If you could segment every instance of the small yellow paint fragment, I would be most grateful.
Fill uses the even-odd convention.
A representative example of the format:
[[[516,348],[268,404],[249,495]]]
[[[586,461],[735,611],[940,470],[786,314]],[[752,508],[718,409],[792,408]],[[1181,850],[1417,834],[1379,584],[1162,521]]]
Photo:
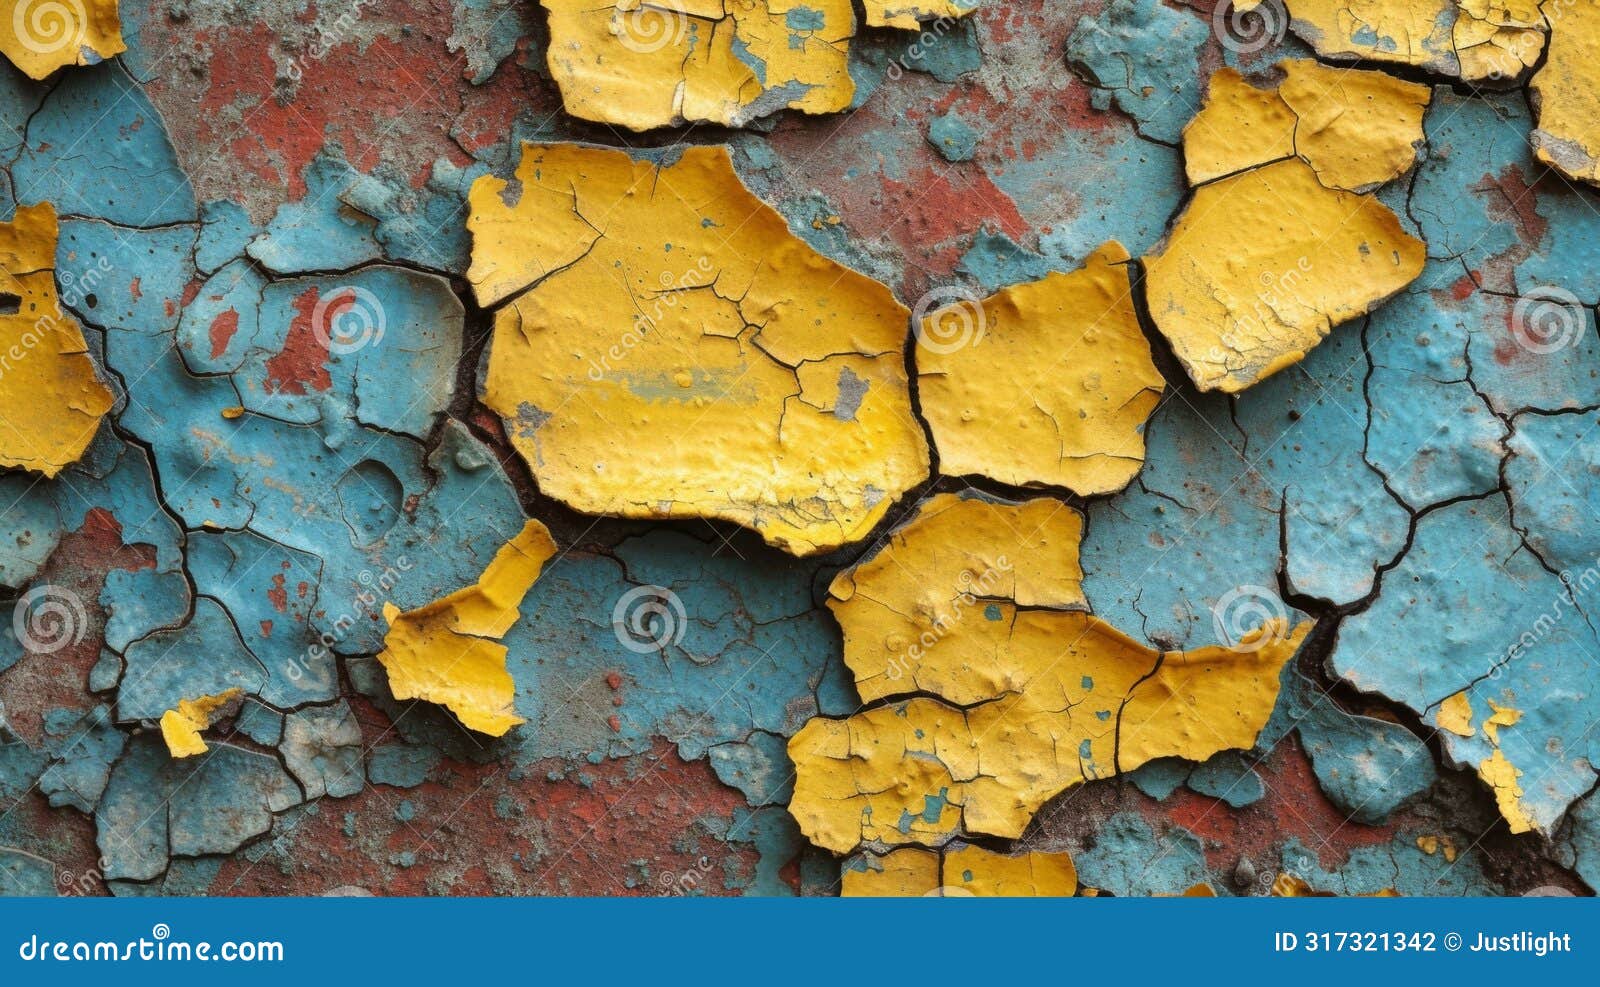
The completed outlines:
[[[1475,731],[1472,723],[1473,715],[1469,694],[1464,691],[1449,697],[1442,702],[1436,715],[1436,722],[1440,728],[1463,737],[1472,737]]]
[[[93,64],[127,50],[120,31],[117,0],[10,0],[0,18],[0,52],[33,80],[42,80],[65,66]]]
[[[1006,506],[946,495],[931,499],[880,551],[834,581],[829,601],[845,630],[845,659],[865,700],[918,691],[916,698],[868,709],[845,719],[814,718],[791,739],[788,750],[798,773],[790,810],[811,842],[842,854],[862,845],[935,845],[965,833],[1017,838],[1043,803],[1068,787],[1130,770],[1157,757],[1176,756],[1201,761],[1221,750],[1249,748],[1271,715],[1283,666],[1312,626],[1271,621],[1234,650],[1218,647],[1163,653],[1147,648],[1082,609],[1077,552],[1081,518],[1047,499]]]
[[[1547,0],[1553,26],[1546,61],[1530,83],[1530,96],[1537,115],[1537,126],[1530,137],[1538,159],[1575,179],[1592,184],[1600,184],[1600,56],[1600,3],[1595,0]]]
[[[1391,210],[1370,196],[1327,188],[1303,160],[1287,160],[1255,168],[1199,187],[1157,252],[1145,258],[1150,314],[1199,389],[1238,392],[1303,358],[1334,326],[1364,314],[1405,287],[1422,272],[1426,245],[1406,233]]]
[[[473,259],[469,275],[484,306],[500,303],[484,386],[484,403],[506,419],[511,440],[547,493],[584,512],[643,518],[712,517],[743,524],[795,555],[828,550],[865,537],[900,495],[926,478],[930,462],[922,429],[913,414],[903,352],[910,314],[885,286],[823,257],[789,232],[785,219],[742,186],[724,148],[691,147],[670,167],[635,161],[622,151],[565,145],[527,145],[512,189],[498,177],[479,178],[470,195]]]
[[[1479,777],[1492,790],[1502,817],[1506,820],[1512,833],[1529,832],[1535,828],[1532,818],[1522,807],[1520,801],[1524,793],[1518,781],[1523,773],[1512,765],[1498,745],[1489,758],[1480,763],[1478,770]]]
[[[1269,895],[1273,897],[1335,897],[1334,893],[1317,889],[1296,874],[1279,873],[1274,881]],[[1383,898],[1400,896],[1394,889],[1390,888],[1359,895],[1361,897],[1372,897]]]
[[[1181,896],[1186,897],[1212,898],[1217,897],[1215,890],[1209,885],[1205,883],[1198,883],[1186,889]]]
[[[1458,853],[1457,847],[1452,838],[1447,835],[1421,835],[1416,838],[1416,844],[1420,850],[1431,856],[1443,851],[1444,857],[1447,863],[1452,863],[1456,860]]]
[[[922,22],[966,17],[981,5],[981,0],[864,0],[867,25],[875,27],[890,27],[907,30],[919,30]]]
[[[530,518],[519,534],[501,547],[476,584],[405,613],[387,603],[383,613],[390,626],[378,659],[385,669],[395,699],[421,699],[447,706],[468,728],[497,737],[525,721],[514,712],[515,683],[505,666],[507,649],[497,642],[520,617],[520,602],[557,549],[546,527]]]
[[[1018,669],[1000,659],[1013,630],[999,606],[1064,609],[1086,608],[1078,553],[1083,527],[1083,515],[1056,499],[1041,498],[1013,504],[941,493],[920,504],[913,521],[890,534],[888,544],[833,579],[827,603],[842,627],[846,658],[864,702],[912,692],[936,693],[962,706],[977,703],[1017,688]]]
[[[584,119],[623,126],[638,131],[686,123],[711,123],[737,128],[783,107],[816,114],[845,110],[855,95],[847,63],[848,46],[855,33],[855,16],[849,0],[616,0],[615,4],[585,0],[539,0],[547,10],[550,33],[547,62],[568,113]]]
[[[1502,726],[1512,726],[1519,722],[1522,716],[1521,711],[1510,707],[1502,707],[1489,699],[1488,703],[1493,713],[1483,722],[1483,731],[1491,743],[1498,747],[1500,743],[1498,728]]]
[[[1511,85],[1537,61],[1545,43],[1545,24],[1535,0],[1285,0],[1297,32],[1309,42],[1320,56],[1340,61],[1355,59],[1408,66],[1468,82]],[[1247,11],[1259,5],[1262,0],[1238,0],[1234,8]]]
[[[1076,869],[1070,854],[1064,852],[998,853],[972,844],[942,851],[907,846],[881,856],[868,853],[847,863],[842,874],[842,897],[1071,897],[1078,889]]]
[[[1126,486],[1144,462],[1144,422],[1157,405],[1164,386],[1134,310],[1125,248],[1112,241],[1090,256],[1082,269],[1003,289],[979,303],[962,302],[931,313],[922,323],[916,353],[922,409],[932,431],[945,475],[979,474],[1015,486],[1044,484],[1065,487],[1085,496],[1115,492]]]
[[[13,221],[0,224],[0,423],[0,467],[21,467],[53,477],[81,456],[95,435],[102,417],[111,409],[114,397],[97,372],[80,324],[60,307],[55,282],[55,256],[58,233],[57,217],[52,204],[17,207]]]
[[[165,711],[160,722],[162,736],[172,757],[183,758],[204,753],[208,748],[201,736],[202,731],[209,728],[219,717],[243,695],[243,690],[235,687],[218,694],[205,696],[193,700],[181,699],[176,709]]]

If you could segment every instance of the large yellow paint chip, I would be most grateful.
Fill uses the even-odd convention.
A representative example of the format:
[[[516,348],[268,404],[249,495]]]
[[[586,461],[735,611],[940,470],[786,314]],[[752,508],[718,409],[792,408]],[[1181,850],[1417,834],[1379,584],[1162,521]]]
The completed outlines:
[[[1537,126],[1530,137],[1538,159],[1572,178],[1592,184],[1600,184],[1600,56],[1600,0],[1573,0],[1556,4],[1558,8],[1549,42],[1547,60],[1531,81],[1530,94],[1537,116]]]
[[[1287,60],[1278,64],[1284,79],[1275,89],[1257,89],[1230,67],[1212,75],[1207,101],[1184,131],[1184,154],[1189,182],[1198,184],[1298,154],[1329,188],[1366,192],[1407,172],[1415,162],[1417,149],[1424,142],[1423,115],[1431,99],[1430,87],[1403,81],[1381,72],[1329,68],[1309,60]]]
[[[1401,290],[1422,272],[1426,245],[1404,232],[1397,217],[1375,198],[1326,187],[1309,164],[1295,158],[1251,169],[1199,187],[1156,253],[1144,258],[1150,315],[1199,389],[1238,392],[1302,359],[1334,326],[1365,314]]]
[[[1296,33],[1310,43],[1320,57],[1341,61],[1357,59],[1410,67],[1471,83],[1510,85],[1536,63],[1544,47],[1546,27],[1537,0],[1285,0]],[[1248,10],[1258,6],[1261,0],[1240,0],[1235,9]]]
[[[668,167],[634,160],[621,151],[565,145],[526,145],[514,189],[496,177],[481,178],[470,192],[473,263],[469,275],[483,305],[499,303],[482,397],[506,421],[512,443],[532,469],[542,491],[588,513],[641,518],[716,517],[750,527],[771,543],[799,555],[831,549],[865,537],[898,497],[927,477],[929,459],[923,432],[913,414],[903,352],[910,315],[886,287],[820,255],[790,233],[784,218],[742,186],[724,148],[693,147]]]
[[[0,223],[0,466],[25,468],[53,477],[81,456],[96,434],[100,421],[113,405],[114,397],[97,372],[80,324],[60,307],[55,282],[55,256],[59,225],[53,205],[19,206],[11,223]]]
[[[202,731],[206,730],[243,696],[243,690],[235,687],[218,694],[203,696],[193,700],[180,700],[177,708],[165,711],[160,721],[162,737],[172,757],[183,758],[203,754],[208,748],[201,736]]]
[[[1071,855],[1065,852],[998,853],[976,845],[965,845],[940,851],[905,846],[882,856],[865,854],[846,863],[841,876],[841,896],[849,897],[1071,897],[1078,891],[1077,873]]]
[[[929,314],[919,332],[916,353],[922,411],[931,428],[944,474],[981,475],[1015,486],[1046,485],[1064,487],[1085,496],[1115,492],[1126,486],[1144,463],[1144,423],[1159,402],[1164,383],[1152,359],[1133,305],[1125,248],[1112,241],[1091,256],[1082,269],[1006,288],[978,303],[962,303]],[[950,335],[939,323],[954,318],[974,331]]]
[[[587,0],[539,0],[548,12],[550,39],[546,58],[568,113],[581,118],[640,131],[688,123],[710,123],[737,128],[785,107],[813,114],[837,112],[849,108],[855,93],[847,62],[848,46],[857,28],[850,0],[618,0],[614,4]]]
[[[0,51],[16,66],[34,80],[44,80],[62,67],[93,64],[127,50],[121,34],[117,0],[10,0],[0,18]]]
[[[1129,771],[1155,758],[1174,756],[1201,761],[1222,750],[1250,748],[1270,716],[1279,691],[1279,673],[1311,627],[1272,620],[1233,649],[1218,647],[1163,653],[1148,648],[1082,609],[1076,548],[1082,520],[1062,505],[1047,511],[1048,500],[1004,506],[946,495],[931,501],[875,555],[834,581],[829,602],[845,631],[845,657],[864,700],[910,695],[841,719],[813,718],[788,743],[797,778],[790,810],[812,843],[845,854],[861,846],[940,845],[951,838],[977,834],[1015,839],[1047,800],[1079,783]]]
[[[921,30],[922,22],[956,19],[969,15],[981,5],[982,0],[863,0],[867,25],[874,27],[891,27],[906,30]]]
[[[515,683],[505,666],[507,649],[497,642],[520,617],[520,603],[557,549],[546,527],[530,518],[518,535],[502,546],[477,583],[414,610],[403,612],[392,604],[385,604],[384,614],[389,626],[378,660],[387,672],[390,687],[395,699],[421,699],[448,707],[466,727],[496,737],[525,721],[514,712]]]

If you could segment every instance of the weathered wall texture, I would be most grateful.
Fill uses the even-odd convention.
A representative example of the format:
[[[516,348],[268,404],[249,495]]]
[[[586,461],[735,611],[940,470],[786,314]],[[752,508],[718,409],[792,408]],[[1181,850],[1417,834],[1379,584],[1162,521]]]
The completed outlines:
[[[355,0],[16,0],[0,18],[0,592],[0,894],[1565,894],[1600,888],[1600,189],[1600,0],[918,0]]]

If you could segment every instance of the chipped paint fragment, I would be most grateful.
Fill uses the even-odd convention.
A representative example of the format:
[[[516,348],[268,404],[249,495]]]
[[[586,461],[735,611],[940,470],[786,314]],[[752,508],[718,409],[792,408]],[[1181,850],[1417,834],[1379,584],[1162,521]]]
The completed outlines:
[[[0,223],[0,422],[0,466],[18,466],[53,477],[84,454],[98,430],[101,418],[112,408],[113,396],[96,369],[80,324],[60,306],[56,288],[55,256],[59,231],[55,209],[47,202],[32,206],[19,206],[11,223]]]
[[[907,30],[919,30],[922,22],[965,17],[982,6],[985,0],[863,0],[867,25],[874,27],[890,27]]]
[[[515,683],[506,668],[507,649],[498,642],[520,617],[520,603],[557,549],[545,526],[530,518],[519,533],[500,549],[477,583],[414,610],[403,612],[391,603],[384,605],[384,615],[389,627],[378,659],[388,674],[390,688],[395,699],[422,699],[448,707],[468,728],[497,737],[525,720],[514,713]]]
[[[921,322],[916,352],[922,410],[932,430],[942,472],[951,475],[982,475],[1015,486],[1062,486],[1082,495],[1110,493],[1124,488],[1144,463],[1144,422],[1157,405],[1164,386],[1135,313],[1124,248],[1112,241],[1091,256],[1081,270],[1007,288],[977,303],[964,302],[933,312]]]
[[[201,736],[201,732],[208,728],[231,708],[236,708],[243,695],[243,689],[235,687],[216,694],[181,700],[176,708],[165,712],[160,721],[162,736],[172,757],[183,758],[205,753],[208,748]]]
[[[539,0],[549,13],[550,42],[546,58],[567,112],[582,119],[623,126],[638,131],[687,123],[711,123],[738,128],[786,107],[814,115],[841,111],[849,106],[856,90],[848,68],[848,46],[856,31],[855,15],[849,0],[624,0],[596,5],[584,0]]]
[[[1594,56],[1600,47],[1600,4],[1592,0],[1545,0],[1545,6],[1552,9],[1552,28],[1546,60],[1530,82],[1529,93],[1538,123],[1530,138],[1538,160],[1575,179],[1600,186],[1600,60]]]
[[[1249,748],[1270,717],[1280,686],[1280,670],[1312,627],[1275,618],[1242,637],[1236,649],[1212,647],[1162,653],[1146,647],[1080,608],[1076,574],[1078,519],[1045,501],[1010,506],[943,495],[930,501],[878,552],[834,581],[830,602],[846,630],[845,657],[864,699],[916,692],[915,698],[877,705],[844,719],[814,718],[788,743],[797,778],[790,810],[809,840],[838,854],[863,846],[938,845],[950,837],[975,834],[1017,838],[1047,799],[1079,783],[1128,771],[1156,758],[1178,756],[1201,762],[1221,750]]]
[[[0,51],[15,65],[34,80],[44,80],[62,67],[91,65],[127,50],[122,37],[117,0],[12,0],[5,14],[0,15]]]
[[[1513,85],[1535,64],[1544,48],[1547,28],[1538,0],[1286,0],[1293,31],[1313,47],[1320,56],[1337,61],[1362,60],[1416,68],[1449,79],[1486,85]],[[1241,10],[1253,10],[1263,0],[1245,0],[1234,5]]]
[[[483,393],[485,403],[507,420],[510,437],[546,493],[584,512],[648,518],[716,517],[751,527],[771,543],[802,556],[863,538],[899,496],[926,477],[929,463],[923,432],[913,416],[902,354],[909,314],[885,286],[821,256],[790,233],[782,217],[744,188],[721,148],[688,148],[676,164],[660,168],[617,151],[566,145],[526,145],[517,174],[521,187],[508,203],[506,182],[489,176],[478,181],[472,191],[473,282],[483,305],[505,302],[497,313]]]
[[[1071,855],[1065,852],[1000,853],[970,843],[937,851],[905,846],[882,856],[865,854],[846,862],[841,872],[842,897],[1072,897],[1078,890],[1077,874]]]
[[[1199,187],[1187,209],[1176,220],[1163,245],[1145,259],[1149,313],[1200,390],[1240,391],[1300,360],[1337,325],[1363,315],[1405,287],[1422,272],[1426,245],[1405,232],[1394,212],[1374,198],[1325,187],[1311,166],[1297,159],[1260,166]]]
[[[1196,184],[1298,154],[1329,188],[1366,192],[1407,172],[1416,161],[1417,148],[1423,144],[1422,120],[1432,94],[1428,87],[1399,80],[1382,72],[1329,68],[1309,60],[1286,60],[1277,65],[1284,77],[1275,90],[1256,89],[1233,69],[1225,68],[1213,75],[1206,104],[1184,130],[1185,161],[1190,182]]]

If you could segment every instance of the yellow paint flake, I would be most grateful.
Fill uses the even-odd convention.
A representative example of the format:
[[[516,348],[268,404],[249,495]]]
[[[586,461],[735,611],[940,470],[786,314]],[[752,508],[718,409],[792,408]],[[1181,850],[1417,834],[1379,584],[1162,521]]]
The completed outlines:
[[[1295,114],[1274,89],[1257,89],[1232,67],[1222,67],[1209,78],[1206,101],[1183,131],[1182,142],[1187,177],[1190,185],[1196,185],[1267,163],[1294,156]]]
[[[177,708],[165,712],[160,721],[162,735],[172,757],[183,758],[204,753],[208,749],[200,734],[208,728],[242,697],[244,690],[235,687],[218,694],[205,696],[192,700],[180,700]]]
[[[519,618],[521,601],[557,548],[542,523],[529,519],[520,532],[497,552],[477,583],[414,610],[403,612],[390,603],[383,608],[389,628],[378,659],[385,669],[395,699],[422,699],[446,706],[470,729],[497,737],[525,721],[514,713],[515,683],[505,666],[507,649],[497,642]]]
[[[1015,486],[1042,484],[1065,487],[1085,496],[1119,491],[1136,475],[1145,458],[1144,423],[1157,404],[1164,386],[1133,308],[1126,249],[1112,241],[1091,255],[1081,270],[1006,288],[979,303],[964,302],[933,312],[922,322],[916,354],[923,414],[931,427],[944,474],[979,474]]]
[[[1420,850],[1431,856],[1443,851],[1444,857],[1447,863],[1453,863],[1457,858],[1458,850],[1453,840],[1447,835],[1433,835],[1421,835],[1416,838],[1416,844]]]
[[[1076,784],[1125,772],[1157,757],[1177,756],[1200,761],[1222,750],[1249,748],[1267,721],[1278,696],[1279,672],[1311,627],[1272,620],[1235,650],[1218,647],[1163,653],[1147,648],[1081,608],[1076,544],[1082,521],[1060,505],[1048,511],[1049,500],[1006,506],[946,496],[930,501],[881,551],[835,581],[829,601],[845,630],[845,658],[865,699],[915,691],[926,695],[868,709],[846,719],[813,718],[788,744],[798,777],[790,808],[805,835],[818,845],[843,854],[863,845],[940,844],[952,836],[979,834],[1016,838],[1047,799]],[[975,598],[978,605],[953,605],[963,595]]]
[[[1297,875],[1285,873],[1279,873],[1273,882],[1270,893],[1270,897],[1335,897],[1334,892],[1323,891],[1315,888],[1305,880]],[[1391,888],[1363,894],[1357,896],[1378,898],[1399,897],[1398,893]]]
[[[1478,769],[1479,778],[1492,790],[1502,817],[1506,820],[1512,833],[1528,832],[1536,828],[1532,819],[1520,802],[1524,792],[1518,780],[1524,773],[1512,765],[1497,745],[1491,756],[1480,763]]]
[[[724,148],[691,147],[670,167],[635,161],[620,151],[565,145],[525,146],[514,190],[498,177],[480,178],[471,191],[472,281],[483,305],[509,300],[497,313],[483,397],[507,422],[511,440],[545,492],[585,512],[643,518],[704,517],[734,520],[796,555],[828,550],[865,537],[900,495],[926,478],[929,462],[923,431],[913,415],[902,353],[910,315],[885,286],[821,256],[792,234],[781,216],[742,186]]]
[[[1240,391],[1303,358],[1334,326],[1364,314],[1406,286],[1422,272],[1426,245],[1405,233],[1394,213],[1372,197],[1326,187],[1304,161],[1289,160],[1265,165],[1201,186],[1156,253],[1145,258],[1148,300],[1153,319],[1200,390]]]
[[[953,849],[940,851],[911,847],[900,848],[880,857],[869,853],[848,863],[842,872],[842,897],[1071,897],[1077,892],[1077,875],[1071,855],[1066,852],[1003,854],[970,844]]]
[[[1278,64],[1284,78],[1275,90],[1256,89],[1234,70],[1224,67],[1212,76],[1206,103],[1184,131],[1186,170],[1193,185],[1299,154],[1327,187],[1363,192],[1402,175],[1415,163],[1417,147],[1424,141],[1422,119],[1432,94],[1429,87],[1403,81],[1381,72],[1329,68],[1309,60],[1287,60]]]
[[[22,467],[52,477],[81,456],[97,432],[100,420],[112,407],[114,397],[97,373],[80,324],[60,307],[55,282],[55,255],[59,228],[54,207],[46,203],[18,207],[11,223],[0,223],[0,467]]]
[[[1600,56],[1600,3],[1595,0],[1550,0],[1550,5],[1559,9],[1552,16],[1553,28],[1546,61],[1530,83],[1530,96],[1537,115],[1537,127],[1530,136],[1538,159],[1573,178],[1593,184],[1600,184]]]
[[[982,0],[864,0],[867,25],[875,27],[890,27],[907,30],[920,30],[921,22],[965,17],[980,6]]]
[[[1441,703],[1435,718],[1439,728],[1443,729],[1462,737],[1472,737],[1475,731],[1472,722],[1473,714],[1468,693],[1463,691],[1447,698]]]
[[[1337,60],[1359,59],[1408,66],[1468,82],[1512,84],[1537,61],[1545,41],[1545,27],[1536,0],[1286,0],[1296,32],[1309,42],[1320,56]],[[1235,3],[1238,10],[1253,9],[1261,0]]]
[[[920,505],[913,521],[890,534],[887,545],[833,579],[827,602],[843,630],[846,657],[864,702],[912,692],[934,692],[960,705],[974,704],[1014,688],[1017,669],[997,660],[1013,630],[1008,622],[997,619],[1000,604],[1033,608],[1085,608],[1078,554],[1084,519],[1078,511],[1054,499],[1044,498],[1013,504],[940,493]]]
[[[0,18],[0,51],[15,65],[34,80],[43,80],[62,67],[93,64],[127,50],[120,29],[117,0],[12,0]]]
[[[1508,707],[1503,707],[1490,700],[1488,703],[1494,713],[1483,722],[1483,731],[1491,743],[1498,746],[1500,742],[1498,728],[1502,726],[1512,726],[1520,721],[1522,714],[1520,710]]]
[[[847,63],[848,45],[855,33],[855,16],[849,0],[619,0],[611,4],[576,0],[539,0],[549,13],[550,42],[546,58],[568,112],[581,118],[640,131],[686,123],[711,123],[737,128],[785,107],[817,115],[848,109],[855,94]]]

